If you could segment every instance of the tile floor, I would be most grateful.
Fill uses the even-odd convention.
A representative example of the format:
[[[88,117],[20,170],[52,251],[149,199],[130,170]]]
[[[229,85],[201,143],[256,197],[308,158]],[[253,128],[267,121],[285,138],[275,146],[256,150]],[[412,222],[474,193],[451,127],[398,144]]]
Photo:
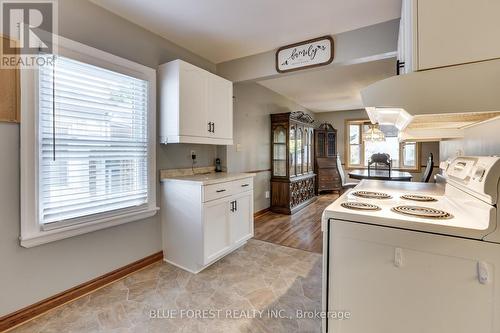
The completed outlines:
[[[181,332],[218,332],[246,332],[250,333],[281,332],[320,332],[320,320],[297,318],[297,310],[310,311],[319,311],[321,307],[321,255],[251,239],[246,245],[195,276],[166,263],[158,263],[40,317],[11,331],[17,333],[72,333],[108,332],[112,333]],[[152,313],[161,318],[152,318]]]

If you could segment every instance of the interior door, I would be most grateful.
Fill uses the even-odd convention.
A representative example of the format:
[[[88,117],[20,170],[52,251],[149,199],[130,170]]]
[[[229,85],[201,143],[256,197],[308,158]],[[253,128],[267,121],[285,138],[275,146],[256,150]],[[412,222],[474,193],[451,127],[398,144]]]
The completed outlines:
[[[179,108],[180,112],[179,117],[179,134],[182,136],[188,136],[205,137],[209,136],[207,116],[207,98],[208,94],[207,87],[207,74],[202,70],[193,66],[182,64],[180,68],[180,103]]]
[[[500,305],[500,295],[495,278],[498,274],[500,259],[498,255],[498,245],[483,242],[402,230],[336,221],[330,224],[330,243],[328,289],[329,311],[347,310],[352,314],[349,320],[328,320],[328,332],[341,333],[369,332],[374,333],[440,333],[445,332],[464,333],[477,332],[490,333],[499,332]],[[487,281],[480,281],[479,274],[480,266],[486,270]]]
[[[229,81],[212,74],[208,74],[208,109],[207,113],[208,121],[213,122],[213,130],[210,136],[215,138],[226,139],[232,139],[233,135],[233,100],[232,102],[233,87],[232,82]]]
[[[230,223],[231,241],[232,245],[245,241],[253,237],[254,230],[253,229],[253,198],[252,191],[249,191],[234,197],[232,200],[232,204],[230,203],[231,212],[230,217]]]
[[[205,265],[215,260],[226,251],[229,249],[230,245],[229,222],[229,203],[226,198],[209,202],[204,204],[204,263]]]

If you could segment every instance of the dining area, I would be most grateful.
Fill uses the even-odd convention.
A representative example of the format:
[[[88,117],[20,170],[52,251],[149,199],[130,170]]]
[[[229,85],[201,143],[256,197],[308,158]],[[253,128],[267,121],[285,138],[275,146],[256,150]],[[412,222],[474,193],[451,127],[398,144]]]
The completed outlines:
[[[421,144],[412,142],[399,142],[396,129],[387,126],[369,123],[365,121],[346,121],[346,136],[344,162],[337,154],[337,166],[342,185],[342,191],[357,186],[359,181],[366,179],[371,180],[408,182],[420,182],[427,183],[432,181],[432,174],[435,167],[433,151],[425,151],[423,156]]]

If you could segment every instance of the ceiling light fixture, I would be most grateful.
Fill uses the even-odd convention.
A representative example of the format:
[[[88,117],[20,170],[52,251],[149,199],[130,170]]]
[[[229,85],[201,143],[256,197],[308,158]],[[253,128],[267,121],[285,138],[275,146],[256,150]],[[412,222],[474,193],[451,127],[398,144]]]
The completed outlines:
[[[365,131],[362,136],[363,137],[363,141],[374,142],[379,142],[384,141],[386,140],[385,135],[380,129],[378,124],[370,124],[368,130]]]

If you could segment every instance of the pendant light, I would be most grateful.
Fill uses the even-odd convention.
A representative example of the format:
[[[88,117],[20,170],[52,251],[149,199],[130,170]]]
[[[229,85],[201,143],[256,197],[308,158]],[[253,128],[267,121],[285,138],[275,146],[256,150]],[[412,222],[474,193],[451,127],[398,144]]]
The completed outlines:
[[[363,133],[362,138],[363,136],[363,141],[374,142],[378,142],[385,141],[385,135],[380,129],[378,124],[370,124],[368,130]]]

